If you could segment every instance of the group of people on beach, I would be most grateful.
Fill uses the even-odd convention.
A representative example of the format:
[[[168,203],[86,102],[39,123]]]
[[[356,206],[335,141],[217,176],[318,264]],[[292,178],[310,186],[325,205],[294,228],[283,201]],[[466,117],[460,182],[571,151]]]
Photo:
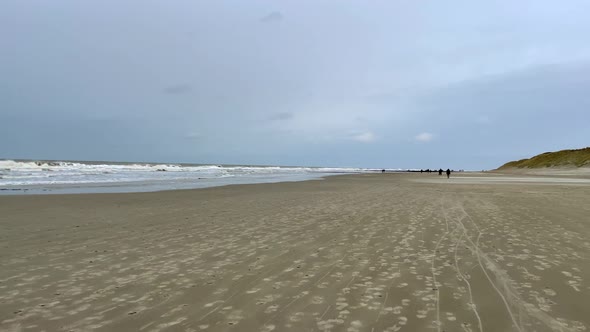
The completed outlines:
[[[445,172],[444,170],[440,169],[438,171],[439,176],[443,176],[442,175],[444,171],[449,179],[452,171],[449,169],[448,168]],[[432,170],[428,169],[424,170],[422,169],[421,168],[420,173],[428,172],[426,173],[436,172],[436,170]],[[417,172],[417,170],[408,170],[408,172]],[[386,171],[384,168],[380,171],[383,173],[387,172]],[[460,172],[462,171],[461,169]]]
[[[450,175],[452,171],[449,169],[448,169],[445,171],[442,170],[442,168],[438,170],[439,177],[440,176],[442,176],[443,172],[445,172],[447,176],[447,178],[450,178]],[[424,171],[421,168],[420,173],[426,172],[430,173],[433,171],[429,169],[428,169]]]

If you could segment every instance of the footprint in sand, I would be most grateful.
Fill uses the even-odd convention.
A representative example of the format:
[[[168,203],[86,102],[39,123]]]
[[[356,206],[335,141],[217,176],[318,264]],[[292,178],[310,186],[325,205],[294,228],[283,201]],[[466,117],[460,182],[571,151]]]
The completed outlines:
[[[321,296],[314,296],[312,299],[312,303],[315,304],[320,304],[324,302],[324,298]]]
[[[356,320],[352,322],[349,328],[346,330],[349,332],[357,332],[361,331],[361,329],[363,325],[361,321],[357,320]]]
[[[297,312],[289,317],[289,320],[292,322],[297,322],[301,321],[301,320],[304,315],[304,313],[302,312]]]
[[[416,317],[421,319],[426,318],[427,314],[428,311],[426,310],[418,310],[418,315],[417,313]]]
[[[350,313],[350,311],[346,310],[342,310],[344,311],[340,311],[338,317],[340,319],[346,319]]]
[[[223,301],[213,301],[215,302],[208,303],[203,306],[207,308],[209,307],[212,307],[217,304],[219,303],[223,303]]]
[[[268,307],[267,307],[264,312],[268,314],[271,313],[276,312],[278,308],[278,305],[272,305]]]
[[[568,283],[568,285],[572,287],[575,291],[580,292],[579,286],[580,288],[580,283],[578,281],[574,280],[569,280]]]
[[[267,325],[264,325],[262,329],[261,328],[261,332],[270,332],[274,330],[275,330],[276,326],[271,324]]]

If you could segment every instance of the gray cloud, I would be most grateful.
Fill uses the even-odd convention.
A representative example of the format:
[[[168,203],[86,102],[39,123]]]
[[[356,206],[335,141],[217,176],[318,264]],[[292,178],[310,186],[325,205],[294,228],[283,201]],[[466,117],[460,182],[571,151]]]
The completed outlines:
[[[83,4],[62,0],[54,0],[51,6],[29,6],[18,0],[3,1],[0,37],[6,50],[0,62],[0,157],[185,161],[212,163],[263,163],[382,167],[409,167],[492,168],[508,160],[550,150],[585,146],[590,139],[590,93],[590,46],[588,42],[590,1],[574,0],[557,4],[553,1],[518,2],[501,0],[486,3],[455,0],[440,2],[409,2],[387,1],[365,4],[332,0],[281,2],[280,11],[269,12],[268,2],[255,0],[242,4],[196,1],[179,2],[166,9],[154,2],[108,0]],[[427,144],[413,144],[417,135],[426,131],[437,135]]]
[[[374,133],[370,131],[365,131],[367,132],[360,132],[352,133],[351,132],[350,137],[352,140],[364,143],[368,143],[372,142],[376,140],[376,137]]]
[[[188,140],[198,140],[204,138],[204,135],[201,134],[196,132],[190,132],[186,134],[183,137]]]
[[[294,117],[293,113],[287,112],[283,112],[279,113],[276,113],[270,116],[269,119],[275,121],[288,120],[293,118]]]
[[[163,89],[166,94],[183,94],[191,92],[192,88],[191,85],[187,84],[178,84],[176,85],[169,86]]]
[[[466,157],[476,149],[498,155],[496,163],[501,164],[503,160],[512,159],[550,150],[580,147],[590,140],[590,116],[587,111],[590,107],[590,95],[584,91],[590,91],[590,61],[572,64],[540,66],[536,66],[525,70],[468,81],[429,91],[415,98],[413,107],[422,112],[411,121],[417,126],[437,127],[441,134],[440,140],[452,146],[465,148]]]
[[[414,139],[419,142],[426,143],[427,143],[433,140],[434,136],[432,133],[424,132],[417,135],[416,135]]]
[[[267,23],[276,22],[280,21],[284,19],[284,15],[280,12],[278,11],[274,11],[260,18],[260,22]]]

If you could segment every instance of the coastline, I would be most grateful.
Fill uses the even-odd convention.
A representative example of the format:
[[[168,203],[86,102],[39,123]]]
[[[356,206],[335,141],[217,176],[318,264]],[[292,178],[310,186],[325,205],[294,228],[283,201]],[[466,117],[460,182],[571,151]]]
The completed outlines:
[[[321,180],[326,177],[344,175],[342,174],[317,174],[311,175],[292,176],[281,178],[262,178],[254,179],[250,178],[224,179],[201,179],[190,181],[168,181],[164,180],[157,182],[142,182],[138,181],[130,182],[97,183],[62,184],[40,185],[26,185],[0,188],[0,196],[5,195],[53,195],[76,194],[107,194],[138,193],[159,192],[181,190],[195,190],[236,185],[279,183]]]
[[[181,189],[193,189],[236,184],[285,182],[319,179],[324,176],[340,174],[376,173],[374,169],[344,167],[265,166],[249,165],[220,165],[174,164],[117,163],[67,161],[42,161],[0,160],[0,195],[13,194],[39,194],[145,192]]]

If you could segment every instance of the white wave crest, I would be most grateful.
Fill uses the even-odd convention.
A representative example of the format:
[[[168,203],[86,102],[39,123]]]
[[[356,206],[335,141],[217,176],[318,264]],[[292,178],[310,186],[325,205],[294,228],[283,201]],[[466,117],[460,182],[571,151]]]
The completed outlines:
[[[164,181],[192,181],[201,179],[232,178],[248,178],[283,177],[308,175],[338,174],[372,172],[376,170],[358,168],[296,167],[266,166],[238,166],[204,165],[159,164],[139,163],[110,163],[55,161],[26,161],[0,160],[0,187],[57,184],[75,184],[127,182]]]

